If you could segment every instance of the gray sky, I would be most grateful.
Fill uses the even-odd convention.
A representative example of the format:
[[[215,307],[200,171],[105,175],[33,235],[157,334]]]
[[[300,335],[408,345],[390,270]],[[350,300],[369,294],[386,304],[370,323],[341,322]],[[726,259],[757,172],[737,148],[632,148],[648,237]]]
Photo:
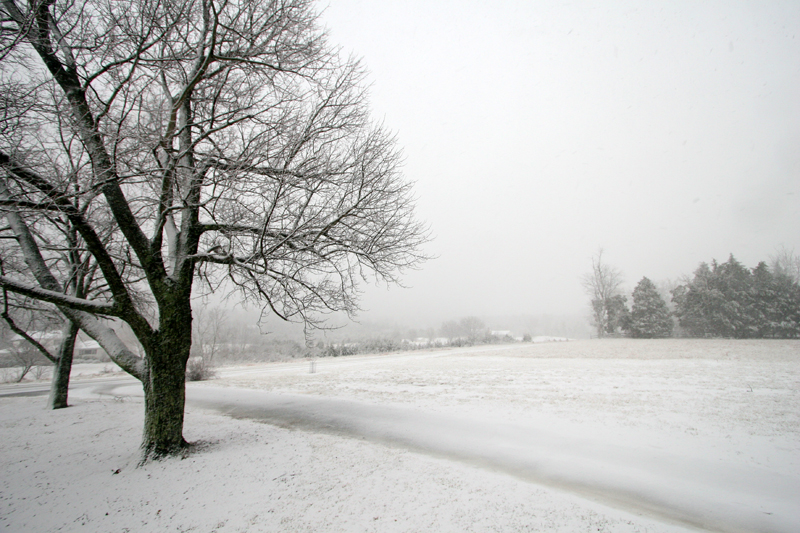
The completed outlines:
[[[366,287],[362,319],[394,318],[400,321],[436,321],[470,315],[582,313],[588,306],[579,281],[599,247],[604,247],[606,260],[624,272],[629,291],[643,275],[656,281],[691,273],[701,261],[726,260],[730,252],[750,268],[782,245],[800,252],[800,2],[592,2],[421,0],[387,1],[331,0],[322,17],[333,43],[361,58],[371,73],[373,115],[396,133],[405,155],[405,175],[416,184],[419,216],[430,224],[435,238],[427,250],[438,257],[404,278],[409,288]]]

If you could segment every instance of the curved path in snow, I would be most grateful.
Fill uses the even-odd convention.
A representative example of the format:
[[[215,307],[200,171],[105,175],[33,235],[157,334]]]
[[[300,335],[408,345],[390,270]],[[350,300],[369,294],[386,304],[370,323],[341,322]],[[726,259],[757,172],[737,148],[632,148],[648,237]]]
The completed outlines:
[[[594,500],[703,530],[731,532],[761,532],[794,533],[800,531],[800,478],[772,470],[700,456],[678,455],[659,447],[626,444],[624,434],[610,441],[607,437],[569,434],[548,428],[506,423],[484,419],[429,413],[408,408],[305,395],[278,394],[248,389],[188,386],[187,401],[194,406],[216,410],[226,415],[311,431],[320,431],[392,445],[501,471],[534,482],[577,493]],[[93,388],[96,394],[141,395],[139,386],[109,383]]]

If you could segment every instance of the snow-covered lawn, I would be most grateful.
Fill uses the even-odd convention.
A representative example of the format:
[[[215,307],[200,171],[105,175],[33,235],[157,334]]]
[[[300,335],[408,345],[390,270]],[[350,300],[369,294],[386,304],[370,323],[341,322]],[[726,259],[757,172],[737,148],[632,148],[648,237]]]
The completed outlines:
[[[43,410],[44,398],[0,398],[0,529],[11,531],[449,531],[675,532],[696,530],[690,522],[724,530],[792,531],[800,522],[800,341],[607,340],[504,346],[317,360],[313,374],[309,360],[224,368],[216,381],[189,385],[185,435],[202,446],[184,459],[170,459],[135,468],[142,417],[141,399],[124,396],[125,386],[107,397],[85,388],[73,394],[73,408],[55,412]],[[199,406],[202,401],[259,402],[275,412],[274,425],[229,417]],[[348,412],[379,417],[385,429],[360,428]],[[280,404],[284,402],[316,413],[298,424]]]

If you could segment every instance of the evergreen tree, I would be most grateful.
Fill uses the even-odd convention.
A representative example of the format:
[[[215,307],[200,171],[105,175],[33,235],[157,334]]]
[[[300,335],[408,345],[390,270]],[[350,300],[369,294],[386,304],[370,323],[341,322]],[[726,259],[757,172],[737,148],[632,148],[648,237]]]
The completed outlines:
[[[720,264],[713,260],[710,266],[704,263],[696,270],[692,281],[673,292],[673,298],[680,324],[691,337],[703,337],[746,338],[756,336],[750,287],[752,283],[750,271],[744,267],[731,255],[726,263]]]
[[[787,338],[800,336],[800,287],[789,275],[780,271],[772,273],[765,263],[761,262],[753,271],[753,286],[751,290],[754,303],[753,312],[759,337],[774,338]]]
[[[653,283],[647,277],[643,277],[634,290],[632,296],[633,300],[628,330],[631,337],[638,338],[662,338],[671,336],[673,327],[671,316],[666,304]]]
[[[750,271],[731,256],[727,262],[720,264],[713,260],[710,266],[704,263],[695,271],[692,281],[673,290],[673,297],[679,322],[689,336],[698,337],[755,338],[800,338],[800,285],[783,272],[774,273],[763,262]]]
[[[719,322],[718,326],[724,337],[741,338],[752,338],[757,336],[757,320],[755,314],[755,303],[752,292],[753,280],[752,272],[730,255],[729,260],[716,266],[716,284],[723,297],[722,311],[718,318]]]
[[[611,335],[614,335],[621,331],[625,331],[629,329],[631,316],[630,311],[627,306],[627,297],[620,295],[615,295],[607,300],[606,306],[608,318],[607,328],[606,332]]]
[[[672,292],[673,296],[672,300],[676,308],[675,313],[679,320],[679,324],[689,337],[711,337],[718,336],[713,325],[715,310],[721,308],[722,294],[717,290],[713,289],[713,272],[707,263],[702,263],[695,271],[691,282],[676,287]]]

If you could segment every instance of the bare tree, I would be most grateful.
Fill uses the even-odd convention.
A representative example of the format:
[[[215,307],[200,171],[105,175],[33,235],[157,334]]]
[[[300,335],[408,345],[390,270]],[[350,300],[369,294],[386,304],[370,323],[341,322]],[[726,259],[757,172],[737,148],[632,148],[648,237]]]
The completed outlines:
[[[10,354],[12,360],[15,364],[12,370],[15,374],[8,375],[4,373],[3,381],[12,381],[16,383],[22,382],[25,378],[36,365],[42,363],[35,350],[30,345],[24,344],[20,345],[4,343],[4,350]]]
[[[51,334],[53,312],[24,297],[20,298],[16,295],[11,295],[3,288],[0,292],[0,317],[4,319],[2,341],[6,349],[10,350],[14,358],[24,367],[28,366],[23,375],[39,362],[45,359],[55,363],[56,359],[42,342],[43,336]],[[0,262],[0,273],[4,270],[1,260]]]
[[[411,188],[398,171],[400,157],[392,137],[369,120],[361,66],[354,60],[343,60],[326,43],[309,0],[190,0],[186,2],[87,0],[52,0],[21,5],[15,0],[1,0],[3,12],[0,93],[17,95],[0,128],[0,165],[8,193],[2,204],[20,251],[30,268],[26,276],[0,276],[0,287],[53,304],[97,341],[119,366],[142,381],[145,397],[143,459],[177,452],[187,445],[182,435],[186,365],[191,351],[192,289],[215,289],[225,278],[247,298],[257,299],[281,318],[315,324],[321,312],[357,311],[358,284],[365,278],[395,282],[402,271],[420,264],[428,230],[414,218]],[[67,296],[41,251],[47,236],[31,231],[27,218],[47,211],[68,218],[97,264],[109,292],[82,296]],[[142,359],[98,316],[126,321],[144,350]],[[102,240],[100,228],[114,228],[110,240]]]
[[[797,283],[800,283],[800,257],[791,249],[781,246],[776,251],[774,255],[770,256],[770,264],[774,274],[785,275]]]
[[[482,320],[474,316],[463,317],[459,322],[459,325],[467,338],[472,342],[476,342],[483,339],[488,336],[488,329]]]
[[[603,250],[599,249],[596,255],[592,257],[592,271],[582,277],[582,284],[591,301],[593,323],[598,337],[604,337],[609,333],[613,332],[615,316],[619,314],[618,309],[621,302],[624,306],[624,300],[620,301],[620,288],[623,282],[622,273],[616,268],[607,264],[603,260]]]
[[[193,309],[194,317],[193,321],[192,358],[187,366],[187,380],[192,381],[208,380],[216,375],[214,368],[218,354],[222,348],[221,344],[227,340],[227,323],[225,311],[217,307],[199,307]]]
[[[474,316],[462,317],[459,321],[448,321],[443,323],[440,329],[442,335],[451,341],[455,340],[459,340],[470,343],[473,343],[484,340],[488,335],[489,331],[484,322],[480,319]],[[430,338],[434,335],[430,333]]]
[[[22,381],[35,366],[41,365],[43,361],[42,354],[38,353],[36,347],[22,339],[10,339],[4,336],[0,340],[0,348],[10,356],[10,359],[17,371],[16,375],[11,379],[18,383]],[[4,375],[4,380],[8,378]]]
[[[225,310],[218,307],[203,307],[198,309],[194,310],[194,327],[192,353],[196,356],[202,358],[204,365],[213,365],[217,355],[221,348],[220,344],[227,340],[227,320]]]
[[[84,298],[92,292],[103,291],[103,284],[95,284],[97,264],[86,251],[78,232],[66,217],[46,210],[28,217],[27,222],[17,210],[7,210],[5,216],[9,223],[8,227],[0,228],[0,239],[2,255],[0,259],[0,275],[6,276],[7,265],[17,274],[22,274],[26,268],[34,269],[39,262],[35,257],[31,260],[7,245],[8,241],[29,242],[34,239],[34,234],[39,236],[39,256],[46,267],[63,275],[64,279],[53,285],[70,297]],[[48,406],[53,409],[68,407],[68,394],[74,347],[80,328],[76,322],[55,311],[54,306],[35,301],[23,296],[9,297],[8,288],[2,287],[2,317],[11,330],[27,341],[33,352],[41,354],[54,364]],[[60,344],[54,352],[48,349],[29,334],[29,325],[47,323],[50,328],[61,327]],[[11,195],[5,182],[0,180],[0,202],[11,203]],[[12,317],[13,313],[27,315],[26,325],[17,321]],[[104,243],[110,234],[105,230]]]
[[[440,330],[441,335],[447,338],[451,341],[458,338],[463,336],[463,332],[460,324],[456,321],[446,321],[441,325]]]

